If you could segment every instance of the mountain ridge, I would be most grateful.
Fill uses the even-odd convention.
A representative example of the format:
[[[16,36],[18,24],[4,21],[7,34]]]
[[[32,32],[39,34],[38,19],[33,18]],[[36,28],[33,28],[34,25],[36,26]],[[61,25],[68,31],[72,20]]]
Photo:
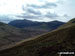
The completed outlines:
[[[64,22],[57,21],[45,22],[39,22],[27,20],[16,20],[12,21],[9,23],[8,24],[15,27],[20,28],[28,28],[41,29],[46,29],[50,30],[58,28],[59,26],[65,24]]]

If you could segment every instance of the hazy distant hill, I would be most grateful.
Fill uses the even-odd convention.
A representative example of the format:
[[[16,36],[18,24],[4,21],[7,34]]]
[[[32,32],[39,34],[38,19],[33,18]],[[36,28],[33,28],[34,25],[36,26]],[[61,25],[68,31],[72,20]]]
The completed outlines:
[[[21,42],[17,43],[13,45],[11,46],[13,47],[8,46],[10,47],[5,47],[8,48],[2,51],[0,51],[0,56],[59,56],[58,53],[60,51],[75,51],[75,21],[74,23],[75,19],[72,20],[68,22],[68,23],[53,31],[46,34],[40,36],[36,36],[36,38],[33,38],[25,40]]]
[[[34,30],[32,29],[39,30],[45,30],[50,31],[55,29],[64,24],[64,22],[57,21],[45,22],[38,22],[27,20],[16,20],[12,21],[8,24],[14,26],[18,28],[30,29]]]

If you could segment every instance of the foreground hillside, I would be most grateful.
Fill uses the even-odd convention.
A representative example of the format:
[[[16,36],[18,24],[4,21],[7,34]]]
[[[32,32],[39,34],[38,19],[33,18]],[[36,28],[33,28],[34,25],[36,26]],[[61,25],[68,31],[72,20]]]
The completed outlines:
[[[51,32],[37,37],[32,39],[27,39],[31,41],[27,41],[25,40],[16,44],[11,46],[12,47],[7,46],[10,48],[5,47],[8,49],[2,50],[0,52],[0,56],[58,56],[57,52],[58,53],[60,51],[75,51],[75,23],[72,22],[75,20],[75,19],[69,24],[71,25],[65,25],[67,26],[63,25],[66,27],[61,27],[58,29]]]

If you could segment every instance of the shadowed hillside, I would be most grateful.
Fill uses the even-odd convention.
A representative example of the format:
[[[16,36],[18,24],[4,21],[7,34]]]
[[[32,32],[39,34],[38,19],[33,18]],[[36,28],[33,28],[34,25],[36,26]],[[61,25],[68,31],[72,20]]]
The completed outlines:
[[[47,32],[49,31],[41,30],[35,30],[27,29],[29,30],[25,29],[21,29],[10,26],[7,24],[3,24],[5,23],[0,22],[0,50],[1,48],[1,47],[12,44],[14,43],[25,39],[31,37],[42,34]]]
[[[2,50],[0,52],[0,56],[58,56],[57,52],[58,53],[60,51],[75,51],[75,23],[72,23],[75,19],[72,21],[71,22],[69,26],[67,25],[69,22],[67,24],[63,25],[64,26],[66,27],[63,27],[61,26],[59,29],[53,31],[43,35],[35,37],[35,38],[28,39],[18,43],[14,45],[11,45],[13,46],[8,48],[6,47],[8,49]]]

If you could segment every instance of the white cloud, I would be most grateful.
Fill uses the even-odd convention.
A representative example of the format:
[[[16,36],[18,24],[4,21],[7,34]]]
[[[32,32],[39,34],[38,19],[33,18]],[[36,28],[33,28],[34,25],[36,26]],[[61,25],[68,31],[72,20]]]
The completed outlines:
[[[19,14],[24,11],[22,11],[22,6],[23,2],[20,0],[0,0],[0,14]]]
[[[45,22],[49,22],[55,20],[53,19],[52,19],[44,17],[45,18],[39,19],[27,19],[30,20],[34,21]]]
[[[43,1],[46,2],[57,2],[59,0],[41,0],[42,3]]]
[[[58,6],[55,10],[56,13],[61,14],[61,15],[66,14],[71,17],[75,17],[75,0],[59,0]]]
[[[59,0],[46,0],[49,2],[57,2]]]
[[[0,14],[18,14],[23,13],[22,7],[23,5],[26,6],[28,4],[35,4],[40,5],[44,3],[37,1],[39,0],[0,0]]]

